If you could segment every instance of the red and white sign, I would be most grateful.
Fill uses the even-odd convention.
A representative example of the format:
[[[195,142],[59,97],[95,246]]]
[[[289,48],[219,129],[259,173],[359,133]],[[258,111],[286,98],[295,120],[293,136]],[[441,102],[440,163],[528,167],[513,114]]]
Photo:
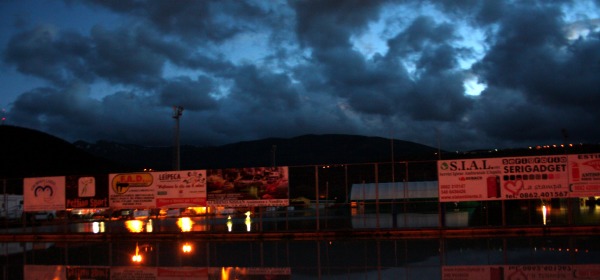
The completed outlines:
[[[473,201],[490,200],[497,200],[501,198],[501,190],[500,179],[502,172],[501,159],[497,158],[488,158],[486,159],[476,159],[454,160],[438,161],[438,167],[439,189],[439,197],[441,202]]]
[[[567,167],[568,165],[568,160],[566,155],[556,155],[554,156],[514,157],[506,158],[502,158],[502,163],[503,173],[501,180],[503,195],[503,199],[538,199],[565,198],[569,196],[568,179]]]
[[[577,155],[569,155],[569,172],[568,170],[570,184],[569,187],[572,197],[596,196],[600,196],[600,154],[579,154]]]
[[[453,160],[438,161],[439,194],[440,202],[450,202],[517,199],[539,199],[562,198],[580,195],[573,190],[592,190],[596,187],[600,188],[600,171],[591,171],[600,166],[600,161],[583,161],[577,162],[578,168],[572,167],[571,174],[577,173],[580,178],[584,177],[593,178],[584,183],[574,184],[569,188],[569,158],[565,155],[548,156],[514,157]],[[579,173],[583,167],[590,169],[587,173]]]
[[[600,279],[600,266],[596,264],[582,264],[580,265],[559,264],[537,265],[503,265],[463,266],[442,266],[442,280],[530,280],[537,279],[541,280],[546,279]]]

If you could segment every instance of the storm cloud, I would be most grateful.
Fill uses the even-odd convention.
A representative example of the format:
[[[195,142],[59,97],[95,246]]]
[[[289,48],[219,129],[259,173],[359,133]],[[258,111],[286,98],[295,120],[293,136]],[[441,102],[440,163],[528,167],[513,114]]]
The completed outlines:
[[[16,1],[3,1],[0,5],[4,25],[9,27],[0,38],[2,83],[6,86],[0,105],[5,107],[6,123],[41,130],[70,141],[82,140],[91,141],[106,140],[144,145],[171,145],[173,136],[173,106],[185,107],[180,121],[181,143],[193,145],[216,145],[263,138],[335,133],[390,137],[434,146],[439,139],[444,150],[469,150],[487,148],[510,148],[563,142],[561,131],[567,130],[572,142],[597,143],[600,135],[597,125],[600,118],[600,53],[600,9],[598,1],[281,1],[83,1],[55,0],[32,5],[35,14]]]

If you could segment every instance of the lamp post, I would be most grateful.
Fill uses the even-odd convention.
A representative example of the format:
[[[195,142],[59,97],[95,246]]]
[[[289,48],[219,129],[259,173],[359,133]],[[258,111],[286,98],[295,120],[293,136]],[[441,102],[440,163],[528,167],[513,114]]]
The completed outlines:
[[[174,169],[176,170],[180,170],[180,149],[179,128],[179,120],[182,115],[183,110],[184,110],[182,106],[174,106],[173,118],[176,120],[175,129],[175,156]]]

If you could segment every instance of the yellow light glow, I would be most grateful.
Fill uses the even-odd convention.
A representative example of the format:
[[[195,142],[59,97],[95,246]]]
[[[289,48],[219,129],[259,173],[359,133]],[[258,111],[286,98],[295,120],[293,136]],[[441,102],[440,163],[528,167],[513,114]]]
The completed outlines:
[[[233,225],[232,221],[231,216],[228,216],[227,220],[227,224],[228,232],[231,232],[232,230],[232,225]]]
[[[221,274],[221,280],[229,280],[229,276],[231,271],[231,267],[222,267]]]
[[[251,219],[250,217],[251,213],[252,212],[248,211],[246,212],[245,213],[246,217],[245,220],[245,224],[247,228],[247,231],[250,232],[251,230]]]
[[[143,225],[144,225],[143,221],[137,220],[128,220],[124,222],[126,227],[130,232],[136,233],[139,233],[143,231]]]
[[[547,219],[547,212],[548,210],[546,206],[544,204],[542,207],[543,224],[544,225],[546,225]]]
[[[190,232],[192,229],[194,223],[193,222],[190,217],[180,217],[182,218],[178,218],[177,224],[183,233],[184,232]]]
[[[186,209],[192,210],[195,214],[199,215],[202,214],[206,214],[207,212],[207,207],[189,207]]]
[[[149,219],[148,223],[146,225],[146,232],[153,232],[153,223],[152,219]]]
[[[142,261],[142,257],[139,253],[139,247],[137,243],[136,244],[135,253],[132,257],[132,262],[137,263],[141,263]]]
[[[134,255],[133,257],[132,255],[132,260],[133,262],[140,263],[142,260],[142,256],[140,255]]]
[[[182,252],[188,254],[186,253],[191,253],[193,249],[193,247],[189,242],[188,244],[187,242],[182,245]]]

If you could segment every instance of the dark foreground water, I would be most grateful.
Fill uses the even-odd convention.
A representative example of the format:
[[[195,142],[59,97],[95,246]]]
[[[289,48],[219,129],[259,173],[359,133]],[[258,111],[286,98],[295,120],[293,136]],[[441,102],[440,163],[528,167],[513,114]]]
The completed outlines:
[[[117,241],[102,243],[2,243],[0,249],[3,279],[217,279],[435,279],[456,280],[471,279],[475,280],[490,279],[600,279],[600,237],[559,236],[550,237],[444,239],[315,240],[236,242],[219,241],[189,242],[183,239],[154,242]]]
[[[30,226],[4,227],[0,232],[6,236],[42,233],[61,233],[67,237],[62,242],[26,242],[0,243],[1,279],[150,279],[173,280],[202,279],[406,279],[480,280],[600,279],[600,236],[587,234],[567,236],[506,237],[425,239],[419,237],[407,239],[384,238],[338,239],[319,238],[304,240],[295,239],[243,241],[227,240],[227,233],[244,234],[248,232],[314,232],[320,230],[350,230],[399,227],[435,227],[437,219],[429,219],[425,216],[407,216],[395,222],[386,216],[358,215],[348,219],[328,217],[316,223],[313,217],[257,218],[250,219],[240,214],[230,219],[226,216],[170,219],[116,220],[75,222],[67,221],[41,222]],[[121,233],[133,233],[134,239],[122,240],[108,239],[104,242],[73,242],[68,240],[69,234],[88,233],[98,236],[108,232],[117,236]],[[223,237],[206,241],[186,240],[186,232],[199,232],[224,233]],[[146,236],[158,236],[162,233],[179,233],[166,238],[138,238],[137,232]],[[431,223],[414,225],[407,222]]]

